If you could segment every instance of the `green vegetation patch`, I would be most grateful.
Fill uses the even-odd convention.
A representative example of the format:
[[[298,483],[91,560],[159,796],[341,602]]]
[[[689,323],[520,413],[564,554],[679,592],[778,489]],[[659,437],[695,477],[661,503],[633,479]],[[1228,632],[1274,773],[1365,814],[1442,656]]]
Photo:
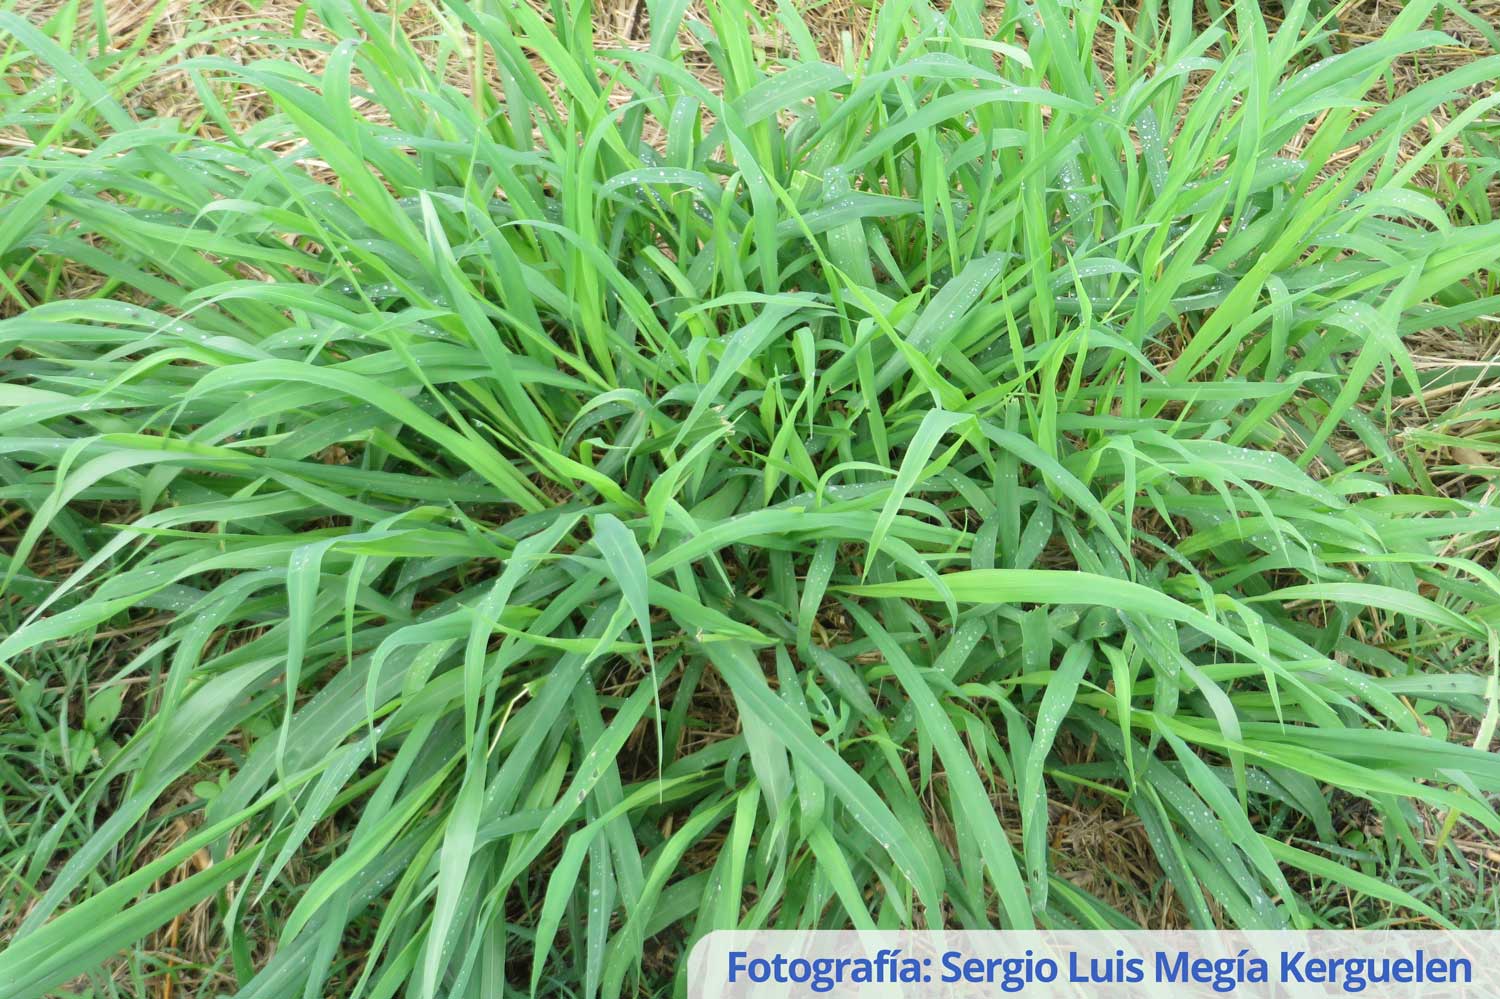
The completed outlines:
[[[311,0],[322,34],[283,37],[244,65],[202,51],[97,55],[102,9],[70,4],[43,24],[0,11],[7,157],[0,159],[0,497],[5,531],[0,867],[0,996],[35,995],[173,973],[171,958],[115,955],[200,928],[204,995],[448,996],[669,994],[691,940],[725,927],[1306,926],[1492,924],[1498,914],[1448,898],[1455,882],[1494,883],[1482,844],[1500,841],[1495,546],[1495,397],[1489,369],[1428,364],[1410,344],[1439,330],[1457,337],[1499,311],[1495,56],[1463,62],[1393,94],[1390,67],[1449,47],[1446,23],[1495,32],[1453,4],[1410,0],[1379,37],[1347,49],[1322,5],[1215,4],[1195,28],[1191,4],[1018,3],[983,23],[974,6],[882,1],[860,43],[829,63],[793,4],[645,2],[631,46],[598,44],[587,3],[451,2],[409,24],[351,2]],[[199,110],[146,118],[131,97],[169,71]]]

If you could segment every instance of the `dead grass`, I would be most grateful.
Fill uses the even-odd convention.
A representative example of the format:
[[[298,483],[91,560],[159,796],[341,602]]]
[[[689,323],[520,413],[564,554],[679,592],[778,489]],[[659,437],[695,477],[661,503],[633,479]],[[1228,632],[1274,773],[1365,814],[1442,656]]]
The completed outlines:
[[[157,17],[158,0],[125,0],[108,4],[107,29],[112,49],[123,50],[135,44],[141,31],[148,32],[148,50],[161,51],[180,46],[205,27],[227,29],[215,44],[188,46],[190,56],[213,54],[242,64],[264,57],[290,58],[314,74],[321,71],[325,56],[319,45],[332,37],[299,0],[172,0]],[[1458,66],[1494,52],[1482,32],[1462,21],[1450,17],[1442,26],[1456,44],[1400,58],[1387,74],[1388,100]],[[856,0],[832,0],[803,10],[803,17],[826,61],[843,62],[847,53],[857,54],[867,45],[871,7]],[[651,24],[644,0],[596,0],[593,29],[598,48],[645,49]],[[1338,7],[1339,28],[1334,37],[1335,47],[1347,48],[1378,39],[1402,7],[1401,0],[1348,0]],[[192,122],[202,109],[183,73],[169,74],[135,96],[134,105],[152,114]],[[707,25],[709,19],[701,0],[695,0],[688,10],[678,37],[687,64],[715,91],[721,84],[691,24]],[[426,4],[397,3],[402,29],[421,47],[441,28]],[[772,0],[756,0],[767,30],[755,38],[768,53],[791,54],[791,38],[776,25]],[[234,110],[246,124],[263,118],[269,106],[263,97],[245,91],[234,97]],[[19,11],[40,25],[57,11],[63,0],[21,0]],[[1133,27],[1141,15],[1135,3],[1109,3],[1107,21]],[[1115,33],[1107,26],[1098,33],[1094,56],[1107,75]],[[1500,26],[1500,0],[1470,0],[1469,9]],[[1004,18],[1005,0],[985,0],[981,20],[993,30]],[[390,14],[394,6],[386,0],[373,0],[367,6],[376,13]],[[551,21],[550,6],[543,0],[526,0],[545,19]],[[291,50],[271,39],[303,38],[309,45]],[[465,90],[471,81],[457,67],[449,82]],[[1274,28],[1281,18],[1268,11],[1265,19]],[[1200,5],[1199,21],[1206,26],[1209,17]],[[1475,86],[1473,97],[1488,89]]]

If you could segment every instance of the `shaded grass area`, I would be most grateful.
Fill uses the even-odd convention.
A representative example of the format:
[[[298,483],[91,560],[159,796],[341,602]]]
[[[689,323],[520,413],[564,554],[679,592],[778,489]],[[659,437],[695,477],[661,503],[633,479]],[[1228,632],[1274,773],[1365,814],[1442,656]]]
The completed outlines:
[[[463,5],[384,12],[324,2],[248,35],[216,5],[8,13],[0,245],[6,313],[0,484],[6,513],[3,887],[0,993],[181,989],[263,996],[670,992],[687,941],[724,926],[1495,925],[1496,657],[1495,179],[1494,12],[1424,1],[1375,24],[1317,6],[1113,5],[774,10],[722,3],[605,9]]]

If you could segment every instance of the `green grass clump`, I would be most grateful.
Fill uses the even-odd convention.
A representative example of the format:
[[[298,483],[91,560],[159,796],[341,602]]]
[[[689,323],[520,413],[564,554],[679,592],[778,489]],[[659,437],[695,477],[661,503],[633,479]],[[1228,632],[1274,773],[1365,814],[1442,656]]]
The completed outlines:
[[[6,570],[5,737],[68,772],[57,801],[12,827],[0,914],[15,930],[0,960],[0,995],[42,995],[206,904],[220,941],[219,989],[249,997],[668,993],[690,940],[723,927],[1129,926],[1151,905],[1190,926],[1301,927],[1325,924],[1330,903],[1413,927],[1445,924],[1455,909],[1386,875],[1469,869],[1455,841],[1500,836],[1495,538],[1500,512],[1476,478],[1444,472],[1414,397],[1452,373],[1414,363],[1407,340],[1497,312],[1496,122],[1498,58],[1478,59],[1391,98],[1383,77],[1398,58],[1445,44],[1431,23],[1457,5],[1411,0],[1380,38],[1341,54],[1304,1],[1271,24],[1247,1],[1196,31],[1187,2],[1147,3],[1124,24],[1112,4],[1012,3],[996,32],[968,4],[878,3],[866,43],[827,63],[792,4],[762,16],[738,0],[648,2],[638,48],[599,48],[586,4],[451,3],[428,12],[419,38],[361,4],[312,0],[335,44],[283,38],[287,56],[240,65],[208,55],[175,64],[199,94],[201,119],[139,118],[129,101],[141,64],[96,54],[94,10],[73,4],[42,27],[0,12],[5,72],[21,84],[0,119],[29,143],[0,162],[1,363],[0,497],[26,510]],[[1138,822],[1160,873],[1138,884],[1054,843],[1061,808]],[[1377,850],[1349,842],[1332,790],[1368,808]],[[90,745],[65,761],[45,743],[59,726]],[[712,69],[684,61],[682,31],[697,37]],[[271,106],[254,122],[235,110],[249,94]],[[320,50],[316,75],[293,52]]]

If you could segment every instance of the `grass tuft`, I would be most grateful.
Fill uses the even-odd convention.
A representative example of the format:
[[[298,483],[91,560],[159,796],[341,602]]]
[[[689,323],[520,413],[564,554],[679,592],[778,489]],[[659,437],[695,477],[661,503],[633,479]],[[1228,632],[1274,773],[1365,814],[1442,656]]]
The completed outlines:
[[[6,157],[0,160],[0,531],[5,532],[0,659],[0,762],[0,996],[143,994],[157,978],[245,996],[621,995],[670,993],[690,941],[716,927],[1495,926],[1500,664],[1495,340],[1498,57],[1453,58],[1495,38],[1495,22],[1446,0],[1416,0],[1351,46],[1348,8],[1290,0],[1277,18],[1250,4],[1015,3],[1000,13],[907,0],[876,4],[841,48],[792,5],[652,2],[601,42],[588,4],[457,1],[385,14],[343,0],[313,0],[282,36],[205,19],[170,47],[98,45],[107,5],[71,2],[34,21],[0,8]],[[173,114],[143,116],[131,97],[168,79],[192,89]]]

